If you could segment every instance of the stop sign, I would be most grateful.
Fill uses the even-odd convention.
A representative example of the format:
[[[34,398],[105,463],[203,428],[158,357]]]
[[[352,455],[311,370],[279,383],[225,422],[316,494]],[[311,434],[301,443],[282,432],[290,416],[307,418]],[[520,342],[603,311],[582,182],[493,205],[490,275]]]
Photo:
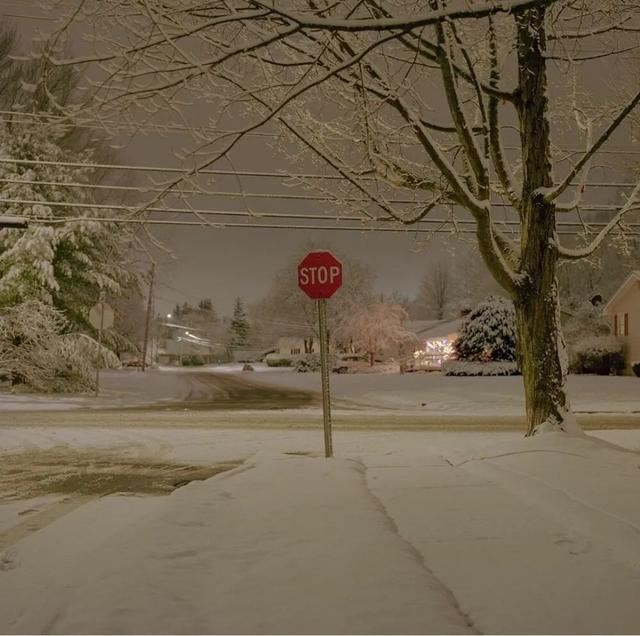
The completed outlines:
[[[342,264],[330,251],[315,251],[309,253],[298,266],[298,285],[311,299],[328,299],[342,286]]]

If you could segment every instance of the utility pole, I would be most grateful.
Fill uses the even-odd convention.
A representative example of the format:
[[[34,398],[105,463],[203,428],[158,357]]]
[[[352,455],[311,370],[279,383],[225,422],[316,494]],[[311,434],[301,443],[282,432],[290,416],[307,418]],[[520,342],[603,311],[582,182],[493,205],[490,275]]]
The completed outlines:
[[[153,303],[153,293],[155,274],[155,263],[152,262],[150,274],[150,281],[147,306],[145,324],[144,338],[141,371],[144,372],[146,368],[146,364],[148,344]]]
[[[98,343],[98,347],[96,357],[95,397],[97,398],[99,394],[100,375],[100,371],[102,352],[102,340],[104,325],[104,315],[105,311],[104,298],[104,292],[101,291],[99,300],[100,308],[100,313]]]

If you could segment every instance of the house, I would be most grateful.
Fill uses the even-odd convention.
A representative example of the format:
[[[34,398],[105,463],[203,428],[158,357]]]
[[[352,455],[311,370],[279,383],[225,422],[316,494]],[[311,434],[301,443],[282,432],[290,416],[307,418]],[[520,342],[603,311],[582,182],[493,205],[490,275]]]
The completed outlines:
[[[632,272],[613,295],[605,306],[604,311],[610,318],[613,334],[623,340],[626,346],[628,367],[635,363],[640,361],[640,269]]]
[[[276,353],[283,357],[293,357],[302,355],[310,352],[312,353],[316,351],[315,343],[312,337],[307,338],[295,336],[279,337],[276,346]]]
[[[410,363],[410,367],[414,370],[435,370],[440,369],[442,364],[451,357],[453,350],[453,343],[458,336],[458,332],[465,317],[459,317],[454,319],[423,321],[412,321],[406,324],[406,328],[415,334],[416,344],[413,354],[413,359]]]

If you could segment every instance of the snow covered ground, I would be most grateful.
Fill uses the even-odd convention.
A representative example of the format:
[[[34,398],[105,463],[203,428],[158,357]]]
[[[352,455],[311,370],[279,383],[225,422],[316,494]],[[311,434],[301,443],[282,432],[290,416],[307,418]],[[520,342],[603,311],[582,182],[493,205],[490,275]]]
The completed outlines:
[[[527,440],[514,433],[394,432],[335,432],[335,460],[321,457],[321,430],[136,429],[1,427],[0,444],[3,453],[32,453],[49,449],[77,454],[86,451],[206,464],[243,460],[239,467],[160,497],[110,495],[102,498],[46,497],[0,504],[0,541],[6,540],[0,559],[0,632],[21,633],[637,633],[640,622],[640,505],[640,431],[606,431],[593,436],[545,435]],[[21,534],[10,531],[17,523],[23,525]]]
[[[521,377],[459,377],[445,376],[435,373],[384,374],[332,374],[330,380],[333,399],[338,402],[389,409],[411,410],[426,414],[517,415],[524,413],[524,395]],[[568,391],[574,411],[581,412],[640,413],[640,378],[625,376],[606,376],[572,375],[568,377]],[[299,389],[320,390],[320,378],[318,373],[276,373],[260,376],[256,379],[264,383]]]
[[[521,377],[452,377],[434,373],[382,374],[331,374],[332,398],[336,409],[369,409],[425,415],[522,416],[524,412],[524,397]],[[230,375],[256,383],[285,388],[319,392],[321,386],[319,373],[296,373],[289,369],[272,368],[255,363],[255,372],[241,373],[242,365],[221,365],[190,369],[166,367],[144,373],[131,369],[103,372],[101,397],[85,396],[41,396],[0,391],[0,411],[39,410],[71,410],[83,408],[110,408],[122,406],[163,404],[187,399],[193,389],[189,377],[205,372]],[[578,413],[640,414],[640,378],[624,376],[584,376],[569,376],[568,389],[573,409]]]
[[[335,429],[335,459],[323,458],[321,420],[317,408],[280,411],[85,410],[92,398],[55,398],[44,403],[61,405],[52,415],[34,411],[26,395],[24,404],[0,421],[0,633],[637,633],[640,622],[640,505],[640,430],[600,430],[581,437],[552,433],[524,440],[520,432],[477,432]],[[522,413],[521,378],[449,378],[434,374],[331,376],[337,414],[352,413],[366,423],[445,413],[470,423]],[[140,405],[187,399],[202,389],[189,371],[106,374],[103,405]],[[569,388],[575,409],[605,423],[610,414],[640,412],[638,378],[570,377]],[[319,390],[319,375],[278,372],[241,374],[228,368],[224,371],[277,387]],[[178,488],[168,495],[151,495],[185,469],[216,476]],[[246,428],[264,417],[276,428]]]

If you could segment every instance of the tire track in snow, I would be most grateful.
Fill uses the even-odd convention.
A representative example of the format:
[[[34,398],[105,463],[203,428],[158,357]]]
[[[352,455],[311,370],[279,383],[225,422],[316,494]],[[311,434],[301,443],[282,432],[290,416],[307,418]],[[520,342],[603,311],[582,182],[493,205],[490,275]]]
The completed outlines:
[[[0,534],[0,555],[15,544],[33,533],[43,529],[63,516],[99,497],[88,495],[77,495],[79,496],[67,497],[61,501],[56,502],[48,506],[41,511],[28,517]]]
[[[398,526],[381,499],[373,492],[369,485],[369,481],[367,475],[367,467],[361,460],[355,459],[351,460],[356,465],[357,471],[361,476],[365,489],[376,508],[385,518],[391,532],[397,536],[404,544],[409,552],[417,562],[437,584],[445,597],[449,600],[450,604],[459,615],[473,634],[482,634],[472,619],[461,607],[452,589],[447,586],[442,580],[438,578],[428,565],[423,554],[402,534]]]

